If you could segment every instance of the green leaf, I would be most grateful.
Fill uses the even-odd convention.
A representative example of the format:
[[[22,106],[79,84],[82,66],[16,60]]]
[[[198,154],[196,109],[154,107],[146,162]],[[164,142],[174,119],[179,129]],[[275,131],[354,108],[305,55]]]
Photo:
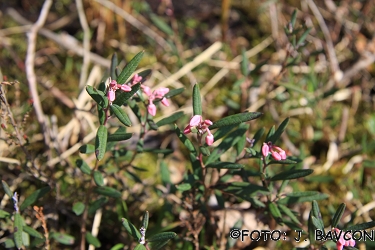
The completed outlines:
[[[295,164],[299,162],[290,159],[286,159],[277,161],[278,160],[271,159],[270,164]]]
[[[159,127],[169,124],[173,124],[174,123],[185,114],[184,113],[183,111],[178,111],[180,112],[177,112],[168,117],[162,119],[155,123]]]
[[[316,200],[313,200],[312,203],[312,213],[313,217],[312,218],[312,223],[313,221],[314,225],[318,225],[321,227],[316,227],[319,229],[323,231],[324,231],[324,224],[322,220],[321,213],[319,207],[319,206]]]
[[[313,223],[312,219],[313,215],[312,217],[312,213],[311,210],[309,214],[308,225],[308,229],[309,239],[311,243],[309,244],[313,244],[314,241],[315,243],[315,235],[316,229]]]
[[[345,210],[346,206],[345,202],[344,204],[343,202],[336,211],[332,219],[331,227],[336,228]]]
[[[183,134],[179,128],[178,128],[176,124],[175,126],[175,130],[177,135],[180,140],[186,147],[190,152],[196,155],[197,153],[195,148],[191,141],[187,138],[185,134]]]
[[[295,9],[292,14],[291,19],[291,24],[294,29],[295,25],[297,14],[297,10]]]
[[[106,202],[107,204],[108,198],[104,197],[102,197],[100,198],[95,201],[89,206],[88,213],[91,214],[95,213],[96,211],[97,210],[102,207]]]
[[[119,198],[121,197],[121,192],[120,192],[113,188],[109,187],[96,187],[93,191],[97,193],[108,197]]]
[[[92,245],[97,248],[101,247],[101,244],[99,240],[89,232],[86,232],[85,237],[88,243]]]
[[[210,151],[207,147],[203,146],[200,146],[199,148],[201,153],[205,156],[209,156],[210,155]]]
[[[86,154],[90,154],[95,152],[95,146],[91,144],[84,144],[86,145],[82,145],[79,149],[80,153]]]
[[[100,186],[104,186],[104,179],[100,171],[94,171],[93,177],[94,179],[94,183],[95,181],[96,185]]]
[[[269,203],[269,206],[268,207],[270,212],[272,216],[276,221],[278,224],[282,223],[282,217],[280,211],[275,203]]]
[[[299,39],[297,43],[297,46],[301,46],[304,42],[307,36],[311,30],[313,28],[309,27],[302,35]]]
[[[120,250],[124,249],[124,244],[120,243],[117,244],[110,249],[111,250]],[[138,244],[136,248],[134,248],[134,250],[137,249],[138,246]]]
[[[236,144],[246,132],[248,130],[249,126],[250,125],[245,124],[241,124],[238,128],[232,132],[226,137],[223,140],[211,153],[211,154],[207,159],[206,163],[207,165],[219,159],[221,155]]]
[[[58,242],[65,245],[73,245],[75,240],[76,239],[72,236],[64,233],[55,232],[53,232],[49,235],[51,235],[51,238],[55,239]]]
[[[120,74],[117,79],[117,83],[120,84],[124,84],[137,68],[139,63],[143,56],[144,52],[145,51],[141,51],[127,64]]]
[[[295,192],[287,194],[286,195],[286,196],[291,197],[302,197],[311,196],[319,194],[319,192],[317,191],[304,191],[302,192]]]
[[[252,120],[257,118],[261,116],[263,114],[259,112],[244,112],[246,113],[241,113],[225,117],[213,123],[214,124],[210,126],[209,129],[213,129],[217,128],[231,125],[238,124]]]
[[[265,131],[265,130],[264,128],[260,128],[255,134],[253,138],[254,140],[253,145],[257,145],[256,144],[260,139],[263,135]]]
[[[20,207],[20,210],[23,210],[29,206],[35,203],[38,199],[42,197],[49,192],[51,188],[48,186],[42,188],[37,190],[27,197],[24,201]]]
[[[161,177],[162,182],[164,185],[171,184],[170,175],[170,174],[167,164],[166,165],[165,161],[161,161],[160,165],[160,169]]]
[[[320,200],[325,199],[329,197],[329,195],[321,193],[318,193],[318,194],[310,196],[296,197],[286,197],[278,201],[278,204],[290,205],[293,204],[307,202],[311,202],[314,200]]]
[[[133,135],[132,133],[118,132],[113,133],[115,134],[108,135],[107,140],[107,142],[120,141],[122,141],[130,139]]]
[[[149,247],[150,245],[151,250],[156,250],[160,249],[166,245],[169,241],[170,240],[174,238],[177,234],[173,232],[163,232],[158,234],[157,234],[147,239],[148,243]]]
[[[153,120],[153,119],[149,117],[147,120],[147,122],[150,128],[151,129],[155,131],[156,131],[158,130],[158,126],[157,125]]]
[[[347,228],[345,228],[345,231],[349,231],[349,230],[353,231],[357,231],[364,230],[375,227],[375,221],[371,221],[369,222],[363,223],[351,226]]]
[[[43,239],[44,239],[44,236],[36,230],[28,226],[24,225],[23,227],[23,231],[28,234],[36,238]]]
[[[128,92],[122,92],[118,95],[117,95],[115,100],[114,100],[112,105],[114,104],[120,106],[122,106],[128,100],[132,97],[133,97],[136,92],[140,89],[141,84],[139,83],[133,86],[132,85],[132,90]]]
[[[272,126],[267,135],[265,141],[266,143],[270,141],[273,136],[275,132],[275,126]]]
[[[104,93],[104,92],[101,91],[94,88],[94,87],[88,85],[87,84],[86,89],[87,92],[98,105],[99,106],[103,108],[107,107],[108,105],[108,99]]]
[[[289,118],[286,118],[279,126],[275,132],[269,140],[270,141],[274,144],[275,144],[285,130],[289,122]]]
[[[242,75],[246,77],[249,75],[249,63],[248,59],[246,55],[246,51],[243,47],[242,51],[242,55],[241,70]]]
[[[292,211],[293,210],[291,210],[287,207],[281,204],[278,204],[278,207],[282,213],[286,214],[292,221],[298,225],[302,225],[301,224],[298,219]]]
[[[296,179],[307,176],[313,173],[315,171],[311,169],[292,169],[280,173],[270,178],[271,181],[284,180]]]
[[[10,188],[7,183],[3,180],[2,181],[2,185],[5,192],[9,197],[10,199],[11,197],[12,199],[13,193],[10,189]]]
[[[98,117],[100,125],[104,125],[105,122],[107,118],[107,116],[106,112],[101,106],[97,105]]]
[[[155,235],[154,235],[147,239],[148,242],[161,241],[169,240],[174,238],[177,234],[173,232],[161,232],[163,233],[159,233]]]
[[[149,218],[149,213],[150,212],[146,211],[143,217],[142,222],[142,227],[147,230],[148,226]]]
[[[184,184],[176,185],[177,189],[183,192],[183,191],[187,191],[191,189],[192,188],[191,184],[187,183],[182,183]]]
[[[96,136],[95,147],[95,152],[97,160],[99,161],[103,159],[106,150],[107,142],[107,133],[108,135],[107,129],[104,125],[100,125],[97,132]]]
[[[0,210],[0,218],[5,218],[10,217],[11,214],[3,210]]]
[[[117,79],[116,68],[118,66],[118,62],[117,53],[114,53],[112,56],[111,60],[110,71],[110,75],[112,80],[116,80]]]
[[[181,94],[185,89],[186,88],[177,88],[179,89],[174,89],[169,91],[168,93],[163,96],[166,98],[170,98],[177,95]]]
[[[136,250],[148,250],[146,248],[143,244],[139,244],[133,249]]]
[[[215,163],[211,163],[206,166],[208,168],[225,169],[239,169],[245,167],[241,164],[240,164],[229,162],[213,162]]]
[[[74,204],[72,209],[74,213],[78,216],[82,214],[85,208],[85,206],[83,202],[78,202]]]
[[[253,197],[259,194],[267,194],[270,192],[267,188],[249,183],[243,182],[233,182],[228,184],[227,184],[225,188],[220,188],[220,186],[216,187],[218,189],[232,194],[240,198],[248,201],[252,201],[252,197]]]
[[[119,106],[115,104],[113,104],[109,106],[111,110],[119,120],[122,123],[126,126],[128,126],[128,127],[132,125],[130,120],[128,116],[124,110]]]
[[[139,241],[141,237],[141,235],[137,228],[130,222],[127,219],[123,218],[122,219],[122,224],[125,228],[128,233],[137,241]]]
[[[91,170],[87,163],[81,159],[77,159],[76,162],[77,167],[79,167],[82,172],[88,175],[91,175]]]
[[[23,223],[21,215],[18,212],[14,214],[14,238],[15,244],[18,249],[21,249],[23,244],[22,237],[23,227]]]
[[[193,114],[196,115],[201,115],[202,117],[202,108],[201,97],[199,88],[198,84],[195,84],[193,88]],[[211,130],[211,127],[210,128]]]
[[[151,74],[152,70],[151,69],[147,69],[147,70],[142,71],[138,73],[138,76],[141,76],[142,78],[141,82],[144,82],[146,80],[146,76],[147,77]]]
[[[173,36],[173,31],[169,25],[161,18],[154,14],[150,14],[149,16],[153,24],[157,27],[162,31],[168,35],[171,36]]]

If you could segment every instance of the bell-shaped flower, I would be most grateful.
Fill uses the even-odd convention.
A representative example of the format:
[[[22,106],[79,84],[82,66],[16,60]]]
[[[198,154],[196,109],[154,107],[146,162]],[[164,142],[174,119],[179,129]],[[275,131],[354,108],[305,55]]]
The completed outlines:
[[[201,115],[194,115],[190,120],[188,125],[186,126],[184,130],[184,134],[195,133],[202,135],[206,133],[207,133],[205,140],[206,144],[210,146],[211,145],[212,145],[214,141],[214,137],[212,133],[210,131],[208,127],[213,124],[212,121],[208,120],[203,120]]]
[[[352,236],[349,232],[344,232],[334,227],[335,235],[339,236],[339,238],[336,243],[336,244],[338,250],[342,250],[344,246],[349,246],[354,247],[356,242],[355,241]]]
[[[282,149],[279,147],[272,144],[272,142],[267,142],[269,143],[263,143],[262,149],[262,153],[263,157],[267,157],[270,152],[272,156],[276,161],[278,161],[287,159],[286,158],[286,152]]]
[[[152,115],[153,116],[157,115],[156,114],[156,107],[154,103],[153,105],[152,101],[147,107],[148,113]]]

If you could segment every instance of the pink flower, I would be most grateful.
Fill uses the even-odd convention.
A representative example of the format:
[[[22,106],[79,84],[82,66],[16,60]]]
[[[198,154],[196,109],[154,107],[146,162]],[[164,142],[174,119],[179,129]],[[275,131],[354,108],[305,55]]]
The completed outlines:
[[[269,143],[263,143],[262,149],[262,153],[263,157],[267,157],[270,152],[273,158],[278,161],[287,159],[286,158],[286,154],[284,150],[279,147],[272,144],[272,142],[267,142]]]
[[[122,91],[129,92],[131,91],[131,87],[125,84],[118,84],[116,80],[111,80],[108,86],[107,93],[107,97],[110,103],[112,103],[115,99],[115,94],[116,90],[121,89]]]
[[[153,116],[157,115],[156,114],[156,107],[153,103],[154,100],[157,99],[161,99],[161,103],[165,106],[169,106],[169,101],[163,96],[169,92],[169,88],[160,88],[152,92],[151,91],[149,87],[142,85],[141,87],[143,92],[148,96],[149,100],[148,108],[148,112]]]
[[[132,86],[140,82],[141,82],[142,78],[142,76],[140,76],[137,74],[135,74],[132,79],[132,81],[131,86]]]
[[[209,146],[213,144],[214,140],[214,136],[213,135],[210,131],[208,127],[213,124],[212,121],[208,120],[203,120],[201,115],[194,115],[190,120],[188,125],[186,126],[184,130],[184,134],[193,133],[197,133],[200,135],[207,133],[205,140],[206,144],[209,145]]]
[[[107,96],[108,100],[112,103],[115,99],[115,90],[111,89],[110,88],[107,92]]]
[[[339,238],[336,243],[337,248],[338,250],[342,250],[344,246],[349,246],[354,247],[356,242],[355,241],[352,237],[352,235],[348,232],[344,232],[336,228],[334,228],[335,234],[340,237]]]

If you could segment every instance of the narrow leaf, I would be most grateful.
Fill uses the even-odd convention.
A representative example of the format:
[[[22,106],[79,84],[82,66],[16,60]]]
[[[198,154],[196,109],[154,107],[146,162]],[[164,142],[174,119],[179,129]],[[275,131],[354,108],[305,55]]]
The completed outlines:
[[[193,88],[193,114],[196,115],[202,115],[202,108],[201,97],[199,88],[198,84],[195,84]]]
[[[324,231],[324,224],[322,220],[321,213],[319,207],[319,206],[316,200],[313,200],[312,203],[312,213],[313,217],[312,220],[315,226],[317,222],[319,226],[320,224],[320,227],[316,227]]]
[[[304,42],[307,36],[308,35],[312,28],[310,26],[302,35],[298,41],[297,44],[297,46],[301,46]]]
[[[7,212],[3,210],[0,210],[0,218],[5,218],[10,217],[10,213]]]
[[[319,229],[323,231],[324,231],[324,226],[321,220],[316,218],[315,216],[312,216],[312,221],[313,225],[317,228],[315,229]]]
[[[242,113],[229,116],[228,116],[217,121],[213,123],[214,124],[210,126],[209,129],[213,129],[226,126],[238,124],[252,120],[257,118],[261,116],[263,114],[259,112],[245,112],[247,113]]]
[[[174,89],[169,91],[168,93],[163,96],[166,98],[170,98],[177,95],[181,94],[185,89],[186,88],[177,88],[179,89]]]
[[[101,245],[100,241],[89,232],[86,232],[85,237],[88,243],[92,245],[97,248],[101,247]]]
[[[101,107],[107,107],[108,105],[108,99],[102,91],[98,90],[93,87],[89,85],[87,85],[86,88],[87,93],[91,96],[94,101]]]
[[[23,228],[23,224],[21,215],[18,212],[14,214],[14,238],[15,244],[18,249],[21,249],[23,244],[22,237]]]
[[[301,197],[312,196],[320,193],[317,191],[305,191],[303,192],[295,192],[287,194],[286,195],[286,196],[291,197]]]
[[[163,233],[159,233],[155,235],[154,235],[147,239],[148,242],[159,241],[163,241],[173,239],[177,234],[173,232],[161,232]]]
[[[83,202],[78,202],[74,204],[72,209],[74,213],[78,216],[82,214],[85,208],[85,206]]]
[[[36,238],[43,239],[44,239],[44,236],[36,230],[28,226],[24,225],[23,227],[23,231],[28,234]]]
[[[271,178],[270,179],[271,181],[284,180],[296,179],[307,176],[313,173],[315,171],[311,169],[291,169],[277,174]]]
[[[165,33],[170,36],[173,36],[173,31],[169,25],[161,18],[154,14],[150,14],[149,16],[153,24],[158,28]]]
[[[113,188],[109,187],[97,187],[94,189],[94,193],[95,192],[102,195],[115,198],[120,198],[121,196],[121,192],[120,192]]]
[[[107,142],[120,141],[122,141],[130,139],[133,135],[132,133],[119,132],[118,134],[116,131],[116,133],[109,135],[108,134],[107,141]]]
[[[80,153],[86,154],[90,154],[95,152],[95,146],[91,144],[84,144],[86,145],[82,145],[79,149]]]
[[[343,202],[336,211],[332,219],[331,227],[336,228],[345,210],[346,206],[345,202],[344,204]]]
[[[120,84],[124,84],[136,69],[137,68],[139,63],[143,56],[144,52],[145,51],[141,51],[127,64],[120,74],[117,79],[117,83]]]
[[[146,211],[143,217],[142,222],[142,227],[147,230],[148,226],[149,218],[149,213],[150,212]]]
[[[213,162],[215,163],[211,163],[206,166],[208,168],[225,169],[239,169],[245,167],[241,164],[240,164],[229,162]]]
[[[100,125],[97,132],[96,136],[95,147],[95,151],[96,157],[98,161],[102,160],[104,156],[107,144],[107,129],[104,125]]]
[[[276,222],[280,224],[281,222],[282,224],[282,217],[280,211],[275,203],[269,203],[269,207],[268,207],[270,212],[272,216],[276,221]]]
[[[63,233],[54,232],[50,234],[52,238],[56,240],[58,242],[65,245],[73,245],[75,240],[75,238],[73,236]]]
[[[128,126],[128,127],[132,125],[130,120],[128,116],[124,110],[119,106],[115,104],[113,104],[109,106],[111,110],[119,120],[122,123],[126,126]]]
[[[108,200],[108,198],[104,197],[102,197],[100,198],[95,201],[89,206],[88,213],[91,214],[95,213],[96,211],[97,210],[103,206]]]
[[[128,233],[138,242],[141,237],[141,235],[137,228],[130,222],[127,219],[123,218],[122,219],[122,224],[125,228]]]
[[[77,159],[76,162],[77,167],[79,167],[82,172],[88,175],[91,175],[91,170],[87,163],[81,159]]]
[[[187,191],[191,189],[192,188],[191,184],[187,183],[184,183],[176,186],[178,190],[183,191],[181,192],[186,191]]]
[[[180,112],[177,112],[168,117],[162,119],[155,123],[159,127],[169,124],[173,124],[174,123],[185,114],[184,113],[183,111],[178,111]]]
[[[94,171],[93,177],[94,179],[94,183],[95,181],[96,185],[100,186],[104,186],[104,180],[102,175],[100,171]]]
[[[29,206],[35,203],[38,199],[42,197],[49,192],[51,188],[48,186],[42,188],[37,190],[27,197],[24,201],[20,207],[20,210],[23,210]]]
[[[152,70],[151,69],[147,69],[147,70],[142,71],[138,73],[138,76],[141,76],[142,78],[141,82],[144,82],[146,80],[146,76],[147,77],[151,74]]]
[[[279,204],[289,205],[299,203],[307,202],[311,202],[314,200],[321,200],[326,199],[330,196],[329,195],[321,193],[318,193],[318,194],[310,196],[296,197],[287,197],[279,200],[278,203]]]
[[[139,244],[132,250],[147,250],[145,246],[143,244]]]
[[[110,71],[110,75],[112,80],[116,80],[117,79],[116,68],[118,64],[117,52],[116,54],[115,52],[112,56],[111,60]]]
[[[298,219],[292,211],[287,207],[281,204],[278,204],[278,207],[282,213],[286,214],[292,221],[298,225],[301,225],[300,221]]]
[[[375,221],[371,221],[369,222],[363,223],[351,226],[347,228],[345,228],[345,231],[350,231],[348,230],[357,231],[364,230],[375,227]]]
[[[7,183],[3,180],[2,181],[2,185],[5,192],[9,197],[10,199],[11,197],[12,199],[13,193],[10,189],[10,188]]]
[[[191,141],[187,138],[185,134],[183,134],[179,128],[178,128],[176,124],[175,126],[175,130],[177,135],[180,140],[187,148],[191,153],[196,154],[196,150],[194,146]]]
[[[269,140],[270,141],[275,144],[276,142],[280,137],[285,130],[289,122],[289,118],[286,118],[279,126],[275,132]]]
[[[295,9],[292,14],[291,19],[291,24],[294,29],[295,25],[297,14],[297,10]]]

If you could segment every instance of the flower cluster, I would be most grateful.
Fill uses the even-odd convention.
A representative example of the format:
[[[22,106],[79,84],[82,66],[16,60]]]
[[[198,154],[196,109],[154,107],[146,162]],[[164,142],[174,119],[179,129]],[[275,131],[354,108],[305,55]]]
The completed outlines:
[[[119,89],[125,92],[130,92],[132,86],[142,81],[142,76],[140,76],[137,74],[135,74],[132,79],[129,86],[129,84],[118,84],[116,80],[111,80],[108,87],[107,93],[107,97],[110,103],[112,103],[115,99],[115,94],[116,90],[120,90]]]
[[[207,132],[207,135],[205,139],[207,145],[212,145],[214,141],[214,137],[212,133],[210,131],[208,127],[213,124],[212,121],[208,120],[203,120],[201,115],[194,115],[190,120],[188,125],[187,126],[184,130],[184,134],[193,133],[197,133],[200,135],[202,135]]]
[[[286,154],[284,150],[279,147],[272,144],[272,142],[267,142],[269,143],[263,143],[262,150],[262,155],[265,157],[267,157],[270,152],[272,156],[272,157],[278,161],[287,159],[286,158]]]
[[[349,246],[354,247],[355,245],[355,241],[352,237],[352,235],[348,232],[344,233],[340,230],[336,228],[334,228],[336,235],[339,235],[339,238],[336,244],[338,250],[342,250],[344,246]]]
[[[154,103],[152,102],[156,99],[160,99],[161,103],[165,106],[169,106],[169,102],[164,96],[169,92],[169,88],[160,88],[151,92],[150,88],[146,86],[142,85],[141,87],[144,93],[148,96],[149,102],[148,107],[147,105],[148,113],[149,113],[153,116],[157,115],[156,114],[156,107]]]

